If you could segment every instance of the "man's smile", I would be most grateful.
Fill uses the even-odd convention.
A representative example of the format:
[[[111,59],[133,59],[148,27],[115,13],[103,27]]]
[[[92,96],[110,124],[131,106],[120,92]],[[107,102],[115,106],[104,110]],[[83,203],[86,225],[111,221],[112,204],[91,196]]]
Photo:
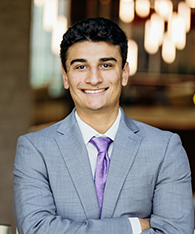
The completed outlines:
[[[104,88],[102,89],[95,89],[97,90],[89,89],[82,89],[83,92],[89,94],[95,94],[103,92],[109,88]]]

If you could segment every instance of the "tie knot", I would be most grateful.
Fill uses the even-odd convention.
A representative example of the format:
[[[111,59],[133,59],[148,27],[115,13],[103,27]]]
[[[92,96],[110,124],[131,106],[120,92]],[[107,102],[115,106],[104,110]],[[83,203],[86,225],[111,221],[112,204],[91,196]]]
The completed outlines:
[[[112,141],[109,137],[92,137],[89,142],[91,143],[97,148],[98,152],[106,152],[108,150],[109,146]]]

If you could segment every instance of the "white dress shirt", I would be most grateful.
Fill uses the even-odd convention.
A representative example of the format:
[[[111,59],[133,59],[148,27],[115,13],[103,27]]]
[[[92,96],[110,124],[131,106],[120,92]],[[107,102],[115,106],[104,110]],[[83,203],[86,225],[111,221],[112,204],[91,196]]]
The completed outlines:
[[[111,155],[113,147],[113,144],[115,138],[116,132],[117,132],[121,116],[121,110],[119,109],[118,115],[115,121],[108,131],[104,134],[101,134],[81,120],[76,111],[75,112],[75,116],[82,134],[83,136],[84,142],[86,146],[88,153],[91,166],[91,168],[93,176],[94,176],[95,172],[97,157],[98,152],[95,146],[88,141],[94,136],[97,137],[102,136],[111,138],[113,141],[110,145],[108,151],[108,155],[110,158],[111,160]],[[140,234],[142,231],[140,223],[138,218],[134,217],[136,218],[129,218],[130,223],[132,228],[133,234]]]

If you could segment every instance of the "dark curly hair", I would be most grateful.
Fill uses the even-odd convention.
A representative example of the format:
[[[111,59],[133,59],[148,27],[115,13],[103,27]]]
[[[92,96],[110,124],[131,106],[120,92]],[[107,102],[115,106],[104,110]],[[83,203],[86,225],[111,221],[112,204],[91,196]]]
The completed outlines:
[[[67,72],[66,66],[67,52],[68,48],[75,43],[83,41],[87,41],[98,42],[102,41],[113,44],[113,45],[117,45],[119,46],[122,59],[122,68],[123,68],[126,62],[127,56],[127,38],[125,34],[119,26],[115,23],[108,19],[102,18],[103,17],[100,17],[96,18],[91,18],[83,20],[70,27],[64,35],[60,46],[61,50],[60,51],[60,56],[62,65],[65,71]]]

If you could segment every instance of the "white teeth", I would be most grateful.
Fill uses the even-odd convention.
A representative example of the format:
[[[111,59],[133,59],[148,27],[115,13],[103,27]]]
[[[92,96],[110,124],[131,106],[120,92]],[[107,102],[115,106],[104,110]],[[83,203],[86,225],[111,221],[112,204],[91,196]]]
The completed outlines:
[[[85,93],[93,94],[101,92],[105,90],[106,89],[100,89],[98,90],[84,90]]]

